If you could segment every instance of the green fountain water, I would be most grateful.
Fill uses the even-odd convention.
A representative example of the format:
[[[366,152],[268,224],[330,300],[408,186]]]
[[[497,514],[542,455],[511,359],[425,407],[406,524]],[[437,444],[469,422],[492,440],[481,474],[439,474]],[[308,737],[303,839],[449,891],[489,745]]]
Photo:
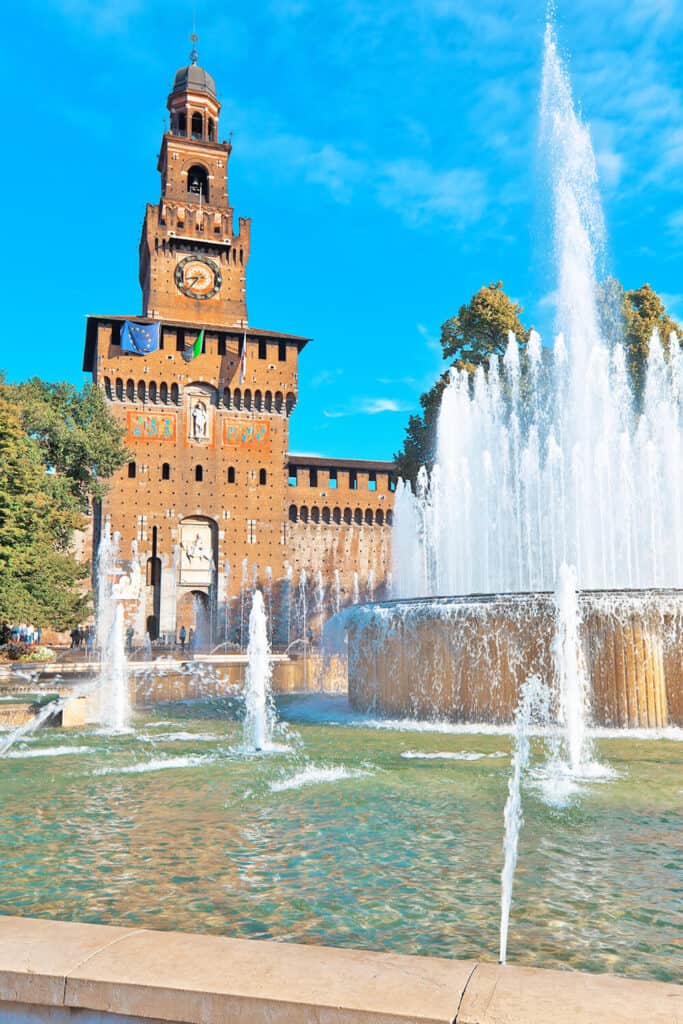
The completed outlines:
[[[160,708],[155,715],[137,716],[131,735],[42,731],[17,744],[0,763],[0,912],[466,958],[497,959],[502,856],[501,824],[510,770],[510,737],[503,733],[483,734],[442,725],[375,723],[351,714],[344,699],[307,698],[279,700],[287,751],[261,759],[243,754],[239,704],[202,702]],[[532,739],[531,776],[524,797],[525,828],[522,832],[507,956],[517,963],[623,973],[635,977],[677,981],[680,973],[680,880],[683,875],[682,819],[683,733],[670,730],[668,739],[609,738],[596,740],[597,751],[618,773],[609,784],[587,784],[573,804],[559,811],[545,803],[532,775],[543,754]]]

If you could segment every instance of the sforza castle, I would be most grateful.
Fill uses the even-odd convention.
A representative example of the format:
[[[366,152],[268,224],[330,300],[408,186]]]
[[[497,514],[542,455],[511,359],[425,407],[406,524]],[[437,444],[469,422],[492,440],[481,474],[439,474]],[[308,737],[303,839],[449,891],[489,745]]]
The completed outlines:
[[[245,594],[258,584],[272,603],[273,641],[284,644],[350,602],[384,594],[390,573],[390,537],[395,483],[392,463],[310,457],[289,453],[289,422],[297,404],[299,361],[310,339],[249,325],[245,292],[251,244],[250,219],[235,217],[229,194],[230,143],[218,139],[220,106],[212,77],[198,65],[194,50],[190,65],[178,70],[167,102],[171,129],[163,135],[158,163],[161,180],[161,200],[146,207],[139,250],[142,315],[88,316],[83,367],[104,393],[114,415],[124,424],[131,461],[118,472],[94,518],[95,547],[106,522],[119,535],[123,559],[135,552],[145,577],[145,620],[136,631],[172,638],[181,625],[201,630],[204,643],[243,642]]]

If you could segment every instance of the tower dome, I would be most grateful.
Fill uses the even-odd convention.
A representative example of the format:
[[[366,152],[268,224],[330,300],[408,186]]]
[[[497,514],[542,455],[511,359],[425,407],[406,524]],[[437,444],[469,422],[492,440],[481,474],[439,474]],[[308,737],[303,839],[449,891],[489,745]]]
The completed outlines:
[[[214,81],[211,75],[197,64],[195,59],[188,66],[181,68],[176,72],[172,92],[174,94],[190,90],[206,93],[216,99],[216,89]]]

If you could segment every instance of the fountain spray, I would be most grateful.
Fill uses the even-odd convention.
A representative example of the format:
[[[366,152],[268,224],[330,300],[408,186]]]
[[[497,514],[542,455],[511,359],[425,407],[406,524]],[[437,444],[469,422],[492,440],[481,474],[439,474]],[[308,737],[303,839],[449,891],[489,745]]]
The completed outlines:
[[[262,593],[258,589],[254,591],[249,621],[248,662],[246,671],[245,692],[246,715],[244,721],[244,745],[247,750],[258,752],[268,749],[271,742],[274,719],[271,685],[272,666],[266,612]]]
[[[504,812],[504,864],[501,874],[501,910],[499,963],[505,964],[514,875],[518,857],[519,835],[523,821],[521,793],[522,777],[528,766],[530,755],[529,733],[533,723],[546,724],[548,720],[550,701],[550,693],[537,677],[531,677],[522,687],[514,721],[512,771],[508,786],[508,795]]]

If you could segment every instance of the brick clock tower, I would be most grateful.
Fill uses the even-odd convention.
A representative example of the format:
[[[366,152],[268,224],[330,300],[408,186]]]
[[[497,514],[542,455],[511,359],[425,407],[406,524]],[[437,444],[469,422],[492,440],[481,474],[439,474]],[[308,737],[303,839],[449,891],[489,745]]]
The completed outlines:
[[[177,72],[167,103],[171,129],[163,135],[158,163],[161,180],[161,201],[146,206],[139,251],[139,277],[143,298],[142,316],[88,316],[83,367],[102,388],[114,414],[124,424],[131,461],[116,475],[100,508],[96,509],[94,536],[96,545],[106,520],[119,535],[124,559],[135,549],[146,566],[144,629],[152,638],[174,636],[180,625],[201,627],[205,643],[242,640],[232,607],[241,593],[258,581],[291,600],[289,579],[304,572],[317,588],[328,588],[330,604],[364,587],[374,592],[386,580],[393,491],[392,464],[350,460],[325,460],[288,455],[288,420],[296,404],[298,359],[309,338],[252,328],[247,320],[246,273],[250,252],[250,220],[239,217],[237,233],[227,184],[231,143],[218,140],[220,108],[213,79],[198,63],[195,49],[190,64]],[[142,329],[155,339],[151,346],[130,347],[131,333]]]

